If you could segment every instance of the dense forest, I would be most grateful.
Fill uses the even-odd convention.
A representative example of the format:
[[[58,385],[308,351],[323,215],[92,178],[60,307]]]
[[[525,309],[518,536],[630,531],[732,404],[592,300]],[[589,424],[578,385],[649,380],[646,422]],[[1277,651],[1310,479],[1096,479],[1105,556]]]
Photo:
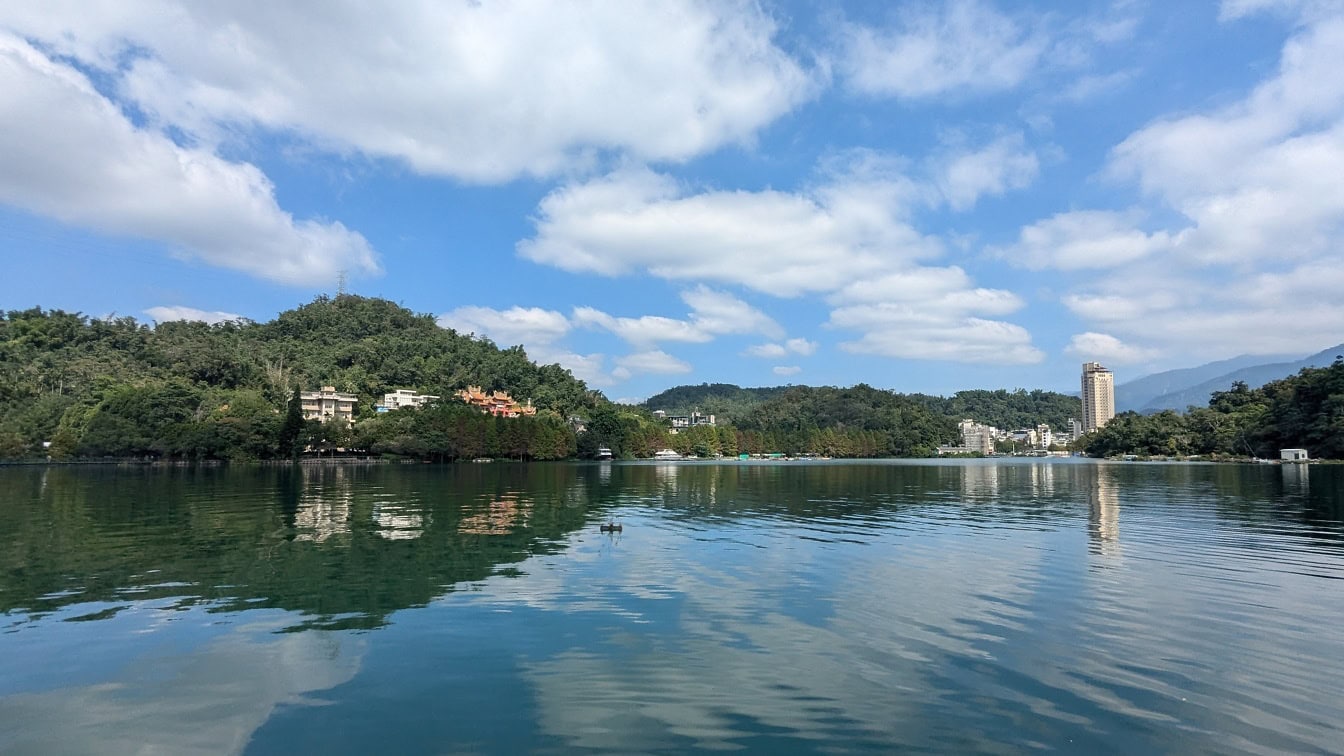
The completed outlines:
[[[929,456],[933,454],[937,445],[957,438],[956,420],[933,412],[920,400],[860,384],[850,388],[791,386],[778,389],[742,389],[724,384],[707,384],[702,387],[683,387],[696,408],[722,406],[695,400],[696,389],[722,397],[746,399],[718,418],[718,427],[695,427],[671,436],[651,415],[648,407],[685,406],[652,400],[639,407],[612,407],[599,409],[579,442],[581,454],[600,444],[612,449],[617,456],[648,456],[661,447],[699,456],[773,453],[841,457]],[[664,394],[677,396],[676,390]]]
[[[320,449],[357,442],[428,458],[454,458],[464,449],[505,456],[548,458],[567,456],[576,441],[564,418],[607,401],[558,365],[535,366],[520,347],[501,349],[489,341],[461,335],[437,325],[433,316],[416,314],[385,300],[344,295],[318,298],[267,323],[165,322],[151,328],[131,318],[94,319],[75,313],[35,309],[6,312],[0,320],[0,459],[40,455],[45,441],[52,457],[160,457],[198,459],[257,459],[291,456],[295,447]],[[538,416],[505,429],[454,407],[419,418],[376,416],[373,407],[386,391],[404,387],[444,397],[469,384],[504,390],[539,407]],[[316,389],[324,384],[359,396],[354,430],[286,421],[297,390]],[[407,442],[408,433],[422,437],[417,444]],[[451,435],[442,428],[455,423],[459,426]]]
[[[1147,416],[1125,411],[1081,441],[1086,452],[1091,456],[1142,455],[1193,455],[1276,458],[1280,448],[1306,448],[1312,457],[1334,459],[1344,458],[1344,360],[1337,359],[1330,367],[1304,369],[1296,375],[1252,389],[1239,381],[1228,390],[1214,393],[1207,407],[1191,407],[1184,415],[1169,410]]]
[[[955,419],[970,418],[980,423],[1008,430],[1031,427],[1044,423],[1058,430],[1067,430],[1069,418],[1077,418],[1080,411],[1079,399],[1074,396],[1039,390],[1027,391],[1020,389],[1012,391],[1000,390],[965,390],[948,397],[914,394],[904,396],[935,414]],[[809,389],[804,386],[745,388],[730,384],[707,384],[674,387],[651,397],[639,406],[651,410],[662,409],[670,414],[685,415],[694,410],[715,414],[721,419],[736,424],[743,424],[759,406],[784,395],[800,396],[793,390],[818,391],[846,391],[846,389]],[[823,428],[831,423],[819,416],[815,422]]]
[[[770,387],[744,388],[733,384],[715,383],[706,383],[697,385],[684,385],[671,388],[656,394],[639,405],[649,410],[662,410],[672,415],[688,415],[693,411],[720,416],[729,421],[742,416],[761,403],[785,391],[789,387]]]

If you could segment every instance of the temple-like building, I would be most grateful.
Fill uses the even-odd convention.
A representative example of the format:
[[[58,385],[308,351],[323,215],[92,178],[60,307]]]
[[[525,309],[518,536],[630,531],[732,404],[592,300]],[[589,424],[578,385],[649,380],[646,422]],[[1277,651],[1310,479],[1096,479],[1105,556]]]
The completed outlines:
[[[483,413],[498,416],[509,417],[532,416],[536,415],[536,409],[531,403],[530,398],[525,405],[513,399],[507,392],[500,391],[484,392],[480,386],[470,386],[457,392],[457,396],[466,403],[480,409]]]

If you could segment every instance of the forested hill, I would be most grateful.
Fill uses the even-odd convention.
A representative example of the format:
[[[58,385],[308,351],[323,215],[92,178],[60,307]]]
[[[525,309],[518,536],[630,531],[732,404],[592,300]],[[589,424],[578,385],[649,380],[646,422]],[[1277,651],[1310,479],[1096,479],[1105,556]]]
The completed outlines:
[[[864,396],[870,391],[888,394],[921,406],[934,414],[957,420],[967,418],[1003,429],[1017,429],[1045,423],[1056,429],[1067,429],[1068,418],[1077,418],[1081,410],[1077,397],[1040,390],[966,390],[947,397],[918,394],[902,395],[856,385]],[[695,409],[707,414],[711,413],[736,424],[751,423],[756,410],[762,405],[782,397],[804,395],[791,390],[804,387],[776,387],[744,388],[731,384],[716,383],[673,387],[650,398],[640,405],[649,410],[663,409],[670,414],[686,414]],[[827,395],[841,395],[848,389],[811,389]],[[820,416],[809,419],[815,424],[827,426],[828,416]]]
[[[1029,428],[1042,423],[1050,425],[1055,431],[1068,430],[1068,419],[1080,419],[1081,405],[1078,397],[1048,391],[1019,389],[1011,391],[1000,389],[996,390],[967,390],[958,392],[949,397],[911,395],[935,412],[958,419],[967,418],[1005,430]]]
[[[1207,407],[1191,408],[1185,415],[1169,410],[1149,415],[1128,412],[1120,413],[1101,429],[1084,437],[1083,447],[1092,456],[1141,455],[1198,455],[1277,458],[1280,448],[1305,448],[1313,458],[1344,459],[1344,358],[1339,358],[1326,368],[1303,368],[1298,374],[1254,388],[1240,382],[1225,391],[1214,392]]]
[[[733,418],[744,416],[750,409],[784,392],[787,387],[743,388],[733,384],[714,383],[673,387],[651,397],[639,405],[649,410],[663,410],[672,415],[686,415],[693,411]]]
[[[152,328],[129,318],[98,320],[75,313],[40,310],[9,311],[0,316],[0,446],[11,452],[50,440],[74,454],[90,424],[100,413],[121,419],[101,432],[142,434],[213,423],[211,431],[239,436],[217,442],[254,448],[250,456],[264,456],[269,425],[296,390],[330,385],[358,395],[357,416],[369,417],[374,402],[390,389],[407,388],[444,396],[471,383],[507,391],[561,417],[602,399],[559,365],[535,366],[520,348],[504,348],[439,327],[431,315],[419,315],[386,300],[343,294],[332,299],[324,296],[265,323],[164,322]]]

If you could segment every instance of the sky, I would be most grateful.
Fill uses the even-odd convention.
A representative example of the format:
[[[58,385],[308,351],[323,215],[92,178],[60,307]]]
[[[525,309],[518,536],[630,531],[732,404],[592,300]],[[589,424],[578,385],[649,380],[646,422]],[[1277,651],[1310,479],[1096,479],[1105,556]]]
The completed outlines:
[[[452,327],[563,365],[613,399],[637,400],[682,383],[855,385],[943,394],[974,388],[1077,390],[1080,362],[1100,360],[1123,382],[1148,373],[1244,354],[1305,355],[1344,342],[1344,0],[1061,0],[1057,2],[521,1],[406,3],[371,9],[352,2],[0,1],[0,309],[57,308],[98,317],[266,321],[323,293],[385,297]]]

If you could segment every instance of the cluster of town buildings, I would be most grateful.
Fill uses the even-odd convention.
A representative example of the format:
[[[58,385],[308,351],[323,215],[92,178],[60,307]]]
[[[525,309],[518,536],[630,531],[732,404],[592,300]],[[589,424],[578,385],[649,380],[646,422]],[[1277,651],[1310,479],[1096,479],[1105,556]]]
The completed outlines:
[[[995,454],[997,441],[1012,441],[1031,450],[1046,451],[1052,446],[1067,446],[1085,434],[1101,427],[1114,417],[1114,374],[1097,362],[1087,362],[1082,367],[1080,400],[1082,421],[1070,417],[1068,432],[1055,433],[1048,424],[1039,424],[1034,427],[1014,430],[1003,430],[964,418],[959,424],[960,444],[939,446],[938,454]]]
[[[301,409],[305,419],[313,419],[325,422],[336,421],[352,424],[358,399],[355,394],[339,392],[332,386],[323,386],[319,391],[304,391],[300,393]],[[470,386],[456,393],[456,397],[486,414],[511,418],[536,415],[536,409],[529,400],[525,403],[519,402],[503,391],[484,392],[480,386]],[[384,395],[382,402],[375,405],[375,411],[382,413],[406,407],[417,408],[440,399],[438,395],[422,394],[410,389],[399,389]]]

